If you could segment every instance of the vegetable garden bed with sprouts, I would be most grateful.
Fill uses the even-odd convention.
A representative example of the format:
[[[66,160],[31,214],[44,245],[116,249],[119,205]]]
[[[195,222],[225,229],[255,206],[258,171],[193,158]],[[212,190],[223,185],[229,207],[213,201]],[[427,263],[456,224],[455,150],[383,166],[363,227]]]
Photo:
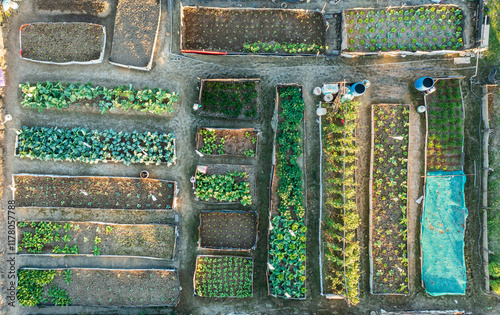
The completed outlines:
[[[324,52],[325,48],[326,25],[323,15],[319,12],[304,10],[263,9],[238,9],[195,7],[183,7],[182,12],[181,41],[181,49],[183,50],[257,53],[315,54]]]
[[[177,271],[162,269],[112,269],[70,268],[58,269],[22,268],[17,271],[18,278],[17,291],[17,298],[21,306],[66,306],[70,305],[85,306],[117,306],[121,307],[146,306],[173,306],[178,303],[180,292],[180,285]]]
[[[408,51],[462,50],[464,46],[464,19],[463,12],[457,5],[430,5],[426,6],[406,7],[391,7],[380,10],[372,8],[344,10],[344,32],[343,43],[344,51],[358,52],[393,51],[401,50]]]
[[[257,153],[257,145],[259,133],[254,128],[238,129],[226,129],[220,128],[198,127],[197,135],[196,148],[198,151],[205,155],[217,156],[218,155],[229,155],[240,156],[255,157]]]
[[[159,224],[114,224],[108,223],[56,221],[42,221],[38,222],[28,221],[19,221],[17,227],[17,254],[81,255],[128,256],[168,259],[173,259],[176,240],[176,228],[172,226]]]
[[[200,248],[219,249],[249,250],[255,248],[257,240],[257,230],[258,216],[255,211],[248,212],[238,211],[204,211],[200,214],[199,243]]]

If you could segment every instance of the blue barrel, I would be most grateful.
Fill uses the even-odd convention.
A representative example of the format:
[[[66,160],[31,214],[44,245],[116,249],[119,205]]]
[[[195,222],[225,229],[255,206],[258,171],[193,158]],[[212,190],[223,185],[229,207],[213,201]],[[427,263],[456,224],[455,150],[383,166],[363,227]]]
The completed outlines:
[[[359,96],[363,94],[366,90],[366,88],[364,84],[360,83],[356,83],[351,86],[350,91],[353,96]]]
[[[434,79],[433,79],[430,77],[421,77],[423,78],[419,78],[415,83],[415,88],[420,91],[425,91],[431,89],[434,85]]]

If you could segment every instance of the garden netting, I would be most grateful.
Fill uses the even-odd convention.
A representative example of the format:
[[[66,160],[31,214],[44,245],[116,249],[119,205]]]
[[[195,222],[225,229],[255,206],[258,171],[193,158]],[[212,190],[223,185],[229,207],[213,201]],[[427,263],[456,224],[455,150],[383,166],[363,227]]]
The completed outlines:
[[[448,172],[438,171],[427,173],[424,208],[421,220],[422,273],[422,279],[426,290],[431,296],[450,295],[465,295],[466,281],[466,272],[464,256],[464,240],[465,224],[468,212],[465,206],[464,189],[466,178],[463,171]]]

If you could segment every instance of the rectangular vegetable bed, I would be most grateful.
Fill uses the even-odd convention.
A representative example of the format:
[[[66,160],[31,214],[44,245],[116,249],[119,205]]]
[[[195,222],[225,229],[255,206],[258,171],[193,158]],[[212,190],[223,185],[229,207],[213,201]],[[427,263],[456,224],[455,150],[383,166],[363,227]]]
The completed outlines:
[[[224,155],[242,156],[255,157],[257,154],[257,145],[259,134],[259,132],[252,128],[238,129],[213,128],[205,127],[198,127],[196,141],[196,150],[205,155],[213,156]]]
[[[135,131],[130,133],[126,132],[116,132],[110,129],[101,131],[82,128],[65,129],[44,127],[31,127],[23,126],[17,133],[15,156],[32,159],[91,163],[106,162],[121,162],[127,165],[134,163],[154,164],[159,165],[163,162],[169,166],[175,163],[176,159],[175,150],[175,133],[166,134],[155,132],[140,133]]]
[[[270,191],[271,201],[270,207],[269,250],[267,273],[268,279],[268,291],[271,296],[292,299],[306,299],[306,232],[305,171],[305,153],[303,145],[304,131],[304,110],[305,106],[302,95],[302,87],[294,84],[289,85],[280,85],[276,87],[276,104],[277,124],[274,137],[274,152]]]
[[[198,166],[195,175],[195,193],[196,199],[204,202],[222,204],[239,203],[244,206],[252,204],[255,193],[255,176],[253,166],[242,165],[212,164],[214,165]],[[206,167],[206,172],[201,171]]]
[[[443,51],[462,50],[464,45],[463,40],[464,17],[461,9],[455,5],[425,5],[427,6],[399,7],[391,7],[380,10],[372,8],[345,10],[343,19],[345,28],[343,32],[343,51],[349,52],[412,51]]]
[[[200,86],[199,99],[200,108],[198,112],[200,115],[224,118],[249,119],[259,119],[261,110],[260,107],[260,79],[203,79]]]
[[[427,108],[427,122],[428,126],[427,145],[427,171],[435,171],[439,170],[448,171],[462,170],[462,156],[464,141],[464,114],[461,87],[459,79],[439,79],[435,81],[436,92],[425,96],[425,100]]]
[[[408,294],[408,265],[407,242],[407,185],[409,130],[409,105],[379,104],[372,106],[372,133],[370,179],[370,240],[369,244],[370,262],[370,288],[372,294],[391,294],[404,295]]]
[[[109,60],[111,64],[141,70],[151,70],[155,47],[158,33],[161,14],[161,5],[159,1],[155,0],[119,0],[115,19],[113,41]]]
[[[356,153],[358,149],[356,142],[356,131],[359,102],[347,101],[340,105],[338,110],[326,104],[327,115],[321,116],[320,135],[322,143],[322,179],[323,183],[322,194],[322,214],[320,228],[321,237],[320,248],[323,296],[334,299],[345,298],[349,304],[355,305],[359,302],[360,252],[360,247],[357,235],[360,222],[356,205]]]
[[[178,303],[180,292],[180,285],[177,270],[157,269],[110,269],[72,268],[52,269],[30,268],[22,268],[17,271],[18,279],[17,298],[21,306],[65,306],[69,305],[76,306],[117,306],[121,307],[148,306],[173,306]]]
[[[48,14],[78,14],[93,15],[101,17],[105,17],[109,14],[111,10],[111,6],[108,0],[39,0],[35,0],[35,10],[37,13]]]
[[[128,209],[147,210],[152,209],[156,210],[175,209],[177,194],[177,182],[153,179],[108,177],[78,176],[42,175],[20,174],[13,175],[12,182],[14,189],[13,196],[17,207],[45,207],[56,208],[60,207],[98,209]]]
[[[253,258],[249,257],[222,256],[197,255],[196,264],[193,282],[195,296],[204,297],[220,297],[243,298],[253,296]]]
[[[127,256],[166,259],[173,259],[175,250],[177,229],[173,226],[158,224],[119,224],[92,222],[81,222],[57,221],[43,222],[22,221],[17,224],[17,254],[71,255],[118,256]]]
[[[246,250],[255,249],[257,242],[257,234],[258,216],[255,211],[246,212],[244,211],[203,211],[200,215],[199,240],[198,243],[200,248],[215,249]]]
[[[260,53],[310,54],[323,53],[325,48],[326,30],[326,25],[323,15],[319,12],[304,10],[263,9],[254,9],[250,8],[238,9],[195,7],[183,7],[181,21],[181,51],[188,52],[214,51],[219,52]]]
[[[101,63],[103,59],[106,40],[105,27],[100,25],[82,22],[72,23],[61,22],[55,23],[50,22],[48,23],[34,23],[22,25],[20,29],[20,53],[22,59],[38,62],[64,65],[67,64],[84,64]]]
[[[126,111],[130,109],[157,114],[161,114],[166,113],[170,114],[175,111],[173,103],[179,100],[178,94],[157,88],[149,89],[148,87],[138,90],[134,89],[131,84],[109,88],[98,86],[93,87],[92,83],[82,84],[78,83],[74,84],[58,82],[47,82],[42,83],[38,82],[32,85],[28,82],[19,84],[21,91],[21,104],[25,107],[29,107],[34,108],[41,112],[46,108],[66,108],[71,105],[98,107],[102,114],[114,108],[116,108]]]

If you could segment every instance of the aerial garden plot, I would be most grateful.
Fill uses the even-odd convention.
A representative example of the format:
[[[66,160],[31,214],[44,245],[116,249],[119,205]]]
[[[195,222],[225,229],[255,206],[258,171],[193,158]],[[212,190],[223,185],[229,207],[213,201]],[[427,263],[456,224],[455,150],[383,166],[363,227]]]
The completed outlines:
[[[175,208],[176,190],[176,182],[151,179],[110,177],[64,176],[19,174],[13,176],[14,198],[18,207],[49,207],[53,208],[60,207],[78,208],[123,209],[134,209],[141,210],[154,209],[159,210]]]
[[[323,15],[319,12],[299,10],[265,9],[235,9],[196,7],[183,7],[182,12],[181,41],[181,51],[188,52],[212,51],[227,53],[274,53],[297,54],[312,54],[323,53],[325,49],[326,25]]]
[[[436,83],[436,92],[426,96],[426,101],[428,116],[427,162],[427,171],[454,171],[462,169],[462,155],[464,140],[464,115],[461,88],[459,79],[438,79]]]
[[[84,222],[54,222],[42,221],[38,222],[22,221],[17,224],[18,245],[17,250],[18,254],[83,255],[129,256],[146,257],[166,259],[173,259],[176,237],[176,228],[172,226],[159,224],[139,225]]]
[[[175,110],[173,104],[179,100],[179,96],[175,92],[171,93],[167,90],[158,88],[151,89],[147,87],[139,90],[134,89],[132,85],[117,86],[113,88],[109,88],[98,86],[94,87],[92,83],[82,84],[62,83],[61,81],[53,82],[46,82],[28,83],[18,85],[21,90],[21,105],[36,109],[40,112],[47,108],[55,108],[60,109],[69,107],[71,105],[97,107],[102,114],[115,108],[125,111],[132,110],[157,114],[172,114]]]
[[[305,183],[304,176],[304,165],[299,163],[298,158],[304,154],[303,148],[304,118],[304,101],[302,97],[302,87],[297,85],[281,85],[276,87],[276,110],[278,117],[278,124],[275,133],[275,163],[273,170],[271,192],[268,269],[268,286],[270,296],[295,299],[306,299],[306,213],[304,187]]]
[[[119,0],[116,13],[112,47],[109,59],[110,63],[121,66],[134,68],[140,70],[151,70],[153,58],[156,43],[160,20],[161,8],[161,3],[156,0],[148,0],[144,1],[134,0]]]
[[[203,166],[198,166],[195,174],[196,184],[195,194],[197,199],[204,202],[221,204],[238,203],[244,206],[252,204],[252,199],[255,194],[255,180],[253,167],[244,165],[209,165],[202,172]]]
[[[44,127],[30,127],[24,126],[17,131],[16,148],[16,156],[23,158],[37,159],[47,161],[51,160],[58,161],[66,161],[90,163],[107,162],[121,162],[127,165],[134,163],[154,164],[159,165],[163,163],[170,165],[174,164],[176,160],[175,151],[175,137],[173,133],[167,134],[155,132],[118,132],[111,130],[90,130],[83,128],[64,129]]]
[[[246,257],[224,256],[212,256],[200,255],[197,256],[195,273],[194,278],[194,292],[195,296],[206,297],[221,297],[244,298],[253,296],[253,259]]]
[[[255,211],[248,212],[238,211],[204,211],[200,214],[199,241],[199,247],[213,249],[225,249],[248,250],[255,248],[257,240],[257,222],[258,217]]]
[[[21,306],[66,306],[70,305],[91,306],[171,306],[176,305],[179,299],[180,289],[178,274],[175,270],[153,269],[138,269],[134,270],[122,269],[94,269],[78,268],[50,269],[20,268],[17,273],[18,277],[17,298]]]
[[[198,127],[197,135],[196,148],[198,151],[205,155],[217,156],[218,155],[229,155],[240,156],[255,157],[257,153],[257,145],[259,133],[254,128],[238,129],[208,128]]]
[[[248,119],[258,119],[260,116],[260,79],[205,79],[201,81],[199,100],[200,107],[199,112],[200,115],[225,118]]]
[[[359,103],[352,101],[348,101],[342,104],[338,110],[332,107],[327,107],[327,114],[321,117],[322,123],[321,137],[323,154],[322,174],[323,178],[323,210],[322,215],[320,252],[322,264],[321,268],[323,275],[322,293],[329,298],[346,298],[349,304],[357,304],[359,300],[359,273],[360,250],[357,236],[357,232],[360,222],[356,207],[356,199],[355,162],[357,149],[356,142],[356,130]]]
[[[34,23],[21,26],[20,33],[21,48],[20,52],[23,59],[40,62],[61,64],[80,63],[82,64],[102,62],[105,45],[105,30],[103,26],[90,23],[62,23]]]
[[[462,50],[464,46],[463,38],[464,26],[464,15],[457,5],[429,5],[428,6],[404,7],[392,7],[381,10],[372,8],[345,10],[344,17],[343,50],[351,52],[412,51]]]
[[[110,12],[110,4],[108,0],[60,0],[56,1],[50,0],[35,0],[35,10],[40,13],[61,14],[79,14],[96,15],[102,17],[108,15]]]
[[[381,104],[372,106],[372,146],[371,161],[373,165],[370,174],[370,265],[371,271],[370,286],[372,294],[408,294],[408,265],[407,242],[407,185],[409,130],[409,107],[405,105],[393,105]]]

